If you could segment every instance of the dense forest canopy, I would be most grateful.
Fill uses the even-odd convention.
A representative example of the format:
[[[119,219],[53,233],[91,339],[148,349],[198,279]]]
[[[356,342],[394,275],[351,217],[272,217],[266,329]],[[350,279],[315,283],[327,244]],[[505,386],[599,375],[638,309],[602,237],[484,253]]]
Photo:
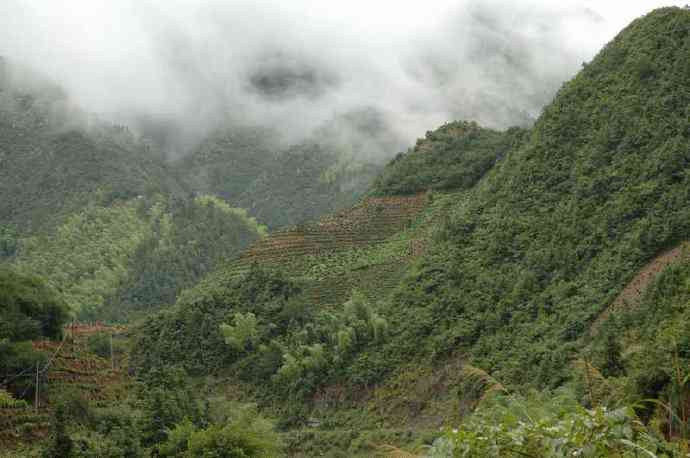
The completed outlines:
[[[381,167],[366,152],[399,147],[385,116],[373,107],[336,116],[306,137],[292,143],[270,128],[246,124],[217,129],[182,158],[170,159],[150,140],[104,122],[68,124],[70,112],[59,89],[25,92],[0,76],[0,196],[0,271],[0,455],[66,457],[215,456],[242,457],[307,456],[542,457],[681,457],[690,450],[690,325],[690,9],[662,7],[632,22],[559,90],[531,127],[487,128],[468,120],[447,122]],[[322,84],[313,98],[341,82],[326,75],[287,68],[277,79],[259,73],[251,80],[257,95],[274,101],[290,97],[292,85]],[[70,317],[97,323],[65,327]]]

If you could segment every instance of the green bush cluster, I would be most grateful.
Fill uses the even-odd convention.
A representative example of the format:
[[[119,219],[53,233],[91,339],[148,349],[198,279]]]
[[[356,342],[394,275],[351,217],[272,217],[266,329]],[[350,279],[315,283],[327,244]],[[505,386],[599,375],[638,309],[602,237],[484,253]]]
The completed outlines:
[[[196,374],[215,373],[223,369],[231,369],[242,379],[256,384],[265,394],[299,399],[313,393],[320,385],[347,377],[346,368],[349,361],[367,345],[378,344],[385,340],[388,330],[387,322],[363,295],[356,290],[341,310],[316,309],[302,293],[299,285],[288,279],[279,271],[270,271],[253,267],[247,274],[226,283],[221,275],[208,279],[199,286],[184,293],[174,308],[160,313],[146,321],[138,331],[133,356],[136,365],[144,370],[176,362]]]
[[[6,390],[0,388],[0,409],[13,409],[24,408],[28,406],[25,400],[17,399],[10,393]]]
[[[273,429],[272,424],[258,415],[255,410],[244,408],[239,410],[227,424],[212,425],[202,429],[196,428],[193,423],[188,420],[183,421],[170,431],[168,440],[159,446],[158,453],[160,457],[209,458],[213,457],[224,458],[270,458],[281,455],[281,439]]]
[[[458,121],[445,124],[434,131],[427,132],[426,137],[417,141],[416,146],[405,154],[401,153],[392,160],[373,184],[370,193],[379,196],[403,194],[412,194],[432,190],[459,190],[471,188],[499,161],[511,150],[520,145],[527,133],[524,129],[512,128],[504,132],[479,127],[475,122]]]
[[[25,275],[8,268],[0,268],[0,339],[11,341],[26,341],[43,337],[55,339],[62,337],[62,326],[68,318],[67,307],[55,292],[39,277]]]
[[[503,396],[487,401],[472,415],[456,429],[448,429],[444,435],[437,440],[425,456],[436,458],[467,457],[510,457],[563,458],[575,456],[583,456],[595,458],[614,457],[634,457],[681,456],[682,449],[665,441],[663,436],[645,427],[636,416],[632,408],[608,409],[604,406],[586,410],[573,398],[566,393],[533,393],[525,397]]]
[[[130,396],[117,406],[97,407],[84,401],[78,392],[66,393],[56,400],[50,437],[43,447],[42,456],[53,458],[135,458],[148,456],[175,457],[270,458],[281,455],[282,443],[271,422],[260,415],[254,406],[216,399],[211,406],[190,383],[190,379],[182,369],[162,368],[149,371],[137,383]]]

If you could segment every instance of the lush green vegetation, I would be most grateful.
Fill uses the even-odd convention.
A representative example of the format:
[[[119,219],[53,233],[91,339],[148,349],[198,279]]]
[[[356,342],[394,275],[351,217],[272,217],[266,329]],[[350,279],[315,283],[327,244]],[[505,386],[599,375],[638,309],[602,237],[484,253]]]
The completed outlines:
[[[213,404],[205,403],[187,382],[186,374],[179,370],[172,369],[151,372],[138,383],[133,393],[116,407],[99,407],[74,395],[62,396],[55,409],[50,439],[42,451],[27,452],[30,457],[34,453],[53,458],[85,458],[157,456],[166,457],[181,457],[268,458],[281,455],[282,443],[271,422],[260,416],[253,407],[216,398]]]
[[[412,194],[429,190],[449,190],[468,189],[475,185],[496,162],[502,159],[509,150],[517,147],[526,135],[526,130],[515,128],[502,132],[482,128],[473,122],[451,122],[434,131],[427,132],[426,137],[418,141],[415,147],[405,154],[401,153],[390,162],[372,186],[371,194],[379,195]]]
[[[66,218],[53,234],[19,238],[13,262],[18,270],[29,273],[40,273],[64,297],[73,312],[82,317],[124,319],[132,312],[140,312],[174,302],[177,294],[183,289],[191,286],[205,274],[255,240],[265,235],[267,231],[241,210],[232,208],[220,199],[209,196],[200,196],[190,201],[165,201],[160,195],[151,200],[137,199],[108,206],[90,205]]]
[[[676,8],[658,10],[630,25],[571,81],[565,84],[537,122],[525,145],[511,152],[458,203],[441,226],[427,256],[404,281],[384,312],[394,331],[389,343],[369,350],[353,367],[353,373],[367,373],[372,384],[414,356],[439,361],[459,352],[507,383],[540,387],[558,386],[568,379],[569,364],[586,342],[588,327],[644,263],[668,247],[686,239],[689,233],[690,136],[686,112],[690,99],[690,58],[689,11]],[[646,63],[644,72],[631,71]]]
[[[370,192],[386,198],[365,200],[350,211],[278,234],[253,247],[235,262],[222,266],[218,245],[240,246],[265,232],[248,213],[282,226],[331,208],[350,163],[303,146],[289,151],[275,167],[271,144],[244,169],[228,167],[204,184],[236,205],[241,187],[254,199],[245,213],[212,196],[182,201],[147,194],[141,199],[95,204],[61,222],[55,234],[26,236],[9,223],[0,231],[0,249],[23,271],[43,271],[70,302],[108,305],[109,296],[140,311],[152,303],[177,303],[145,318],[135,330],[130,366],[137,371],[137,388],[120,408],[80,409],[68,403],[58,410],[48,451],[55,456],[312,456],[323,451],[338,456],[386,452],[404,454],[393,446],[426,442],[426,456],[676,457],[688,453],[690,338],[690,255],[683,253],[639,284],[641,299],[610,308],[625,287],[649,261],[690,237],[690,10],[666,7],[632,23],[571,81],[566,83],[530,131],[494,132],[466,122],[445,125],[392,162]],[[220,145],[208,163],[197,157],[195,180],[202,180],[235,144],[233,139],[227,151]],[[317,195],[292,206],[280,200],[264,205],[274,191],[293,199]],[[225,184],[225,174],[240,173],[242,185]],[[431,190],[421,201],[397,196]],[[21,312],[6,329],[23,329]],[[105,354],[104,342],[95,338],[91,350]],[[95,234],[109,234],[106,244],[92,243]],[[266,171],[262,178],[250,179],[252,167]],[[257,402],[258,410],[227,399]],[[276,428],[261,416],[277,416]],[[240,148],[248,156],[250,140]]]
[[[19,377],[24,371],[31,370],[45,358],[33,350],[30,341],[44,339],[59,339],[62,335],[62,327],[68,318],[68,310],[66,305],[52,289],[40,278],[22,275],[6,268],[0,268],[0,384],[17,392],[25,388],[23,379]],[[4,403],[10,402],[5,398]]]
[[[26,341],[43,337],[58,339],[62,334],[62,326],[67,318],[67,309],[63,301],[40,278],[23,275],[3,267],[0,271],[0,308],[2,312],[0,320],[0,334],[2,338],[11,341]]]
[[[446,434],[437,440],[425,456],[434,457],[487,457],[496,456],[507,457],[562,458],[574,456],[599,457],[631,457],[682,456],[685,448],[665,442],[662,435],[647,427],[640,421],[632,408],[623,407],[611,409],[602,406],[587,410],[567,393],[548,394],[532,393],[527,396],[504,396],[485,401],[469,419],[456,429],[449,429]]]
[[[98,310],[102,308],[106,297],[116,293],[119,281],[127,274],[127,262],[137,248],[147,228],[147,222],[139,217],[135,204],[131,203],[108,207],[92,206],[68,217],[64,223],[60,225],[53,236],[46,235],[30,237],[20,240],[17,258],[14,264],[20,271],[41,273],[56,290],[60,291],[72,310],[77,313],[83,310]]]
[[[104,205],[156,192],[182,194],[182,189],[163,161],[143,143],[139,142],[125,127],[94,123],[87,128],[86,115],[69,106],[67,99],[62,92],[46,83],[25,87],[22,82],[0,81],[0,186],[0,217],[5,225],[15,226],[23,233],[31,233],[52,228],[63,217],[81,209],[83,205],[95,201]]]
[[[630,406],[650,396],[665,403],[679,402],[684,385],[673,369],[684,364],[682,328],[683,318],[660,320],[657,309],[648,315],[672,329],[678,344],[677,358],[671,351],[658,372],[641,369],[659,355],[648,350],[648,359],[622,351],[639,337],[640,319],[627,322],[632,336],[627,341],[610,330],[623,324],[609,323],[593,338],[589,328],[634,275],[648,260],[689,237],[690,132],[686,121],[690,104],[690,12],[676,8],[658,10],[630,25],[571,81],[564,86],[530,132],[492,133],[469,124],[447,125],[418,145],[418,149],[394,161],[372,192],[379,194],[413,192],[433,188],[453,191],[449,196],[434,194],[444,212],[432,220],[420,261],[402,278],[395,294],[372,310],[387,322],[385,339],[363,339],[352,353],[335,364],[338,331],[323,332],[323,311],[310,305],[320,300],[304,294],[291,301],[309,312],[301,326],[310,337],[300,341],[257,305],[227,305],[205,325],[207,330],[223,324],[228,354],[214,357],[214,365],[194,368],[204,373],[225,370],[260,390],[287,401],[296,394],[285,376],[295,374],[303,398],[335,385],[344,385],[350,394],[374,385],[392,392],[402,372],[430,367],[429,380],[434,380],[434,369],[461,358],[489,372],[512,390],[551,389],[569,384],[590,411],[567,408],[576,422],[593,415],[601,418],[603,430],[616,418],[630,425],[653,418],[653,407],[635,408],[635,414],[602,414],[600,394],[590,395],[576,363],[583,360],[607,381],[597,389],[620,387],[621,392],[610,398]],[[392,237],[389,242],[361,251],[347,251],[294,259],[285,264],[298,281],[301,274],[307,291],[310,278],[325,278],[332,267],[342,283],[348,280],[354,269],[338,268],[341,264],[393,260],[384,254],[398,251]],[[160,360],[196,363],[222,348],[224,335],[218,330],[210,349],[186,356],[199,327],[191,327],[193,320],[172,315],[153,319],[142,332],[147,337],[174,323],[179,333],[191,326],[190,345],[176,354],[161,352]],[[193,300],[213,283],[224,288],[217,303],[236,304],[223,294],[235,295],[248,280],[224,280],[222,272],[181,301],[179,310],[197,310]],[[467,163],[461,170],[443,164],[444,153]],[[643,446],[646,439],[626,433],[615,437]],[[346,324],[347,306],[327,310]],[[669,348],[671,336],[666,341],[650,343],[649,348]],[[423,401],[413,409],[424,411],[435,407]],[[261,376],[250,376],[258,367],[271,368]],[[430,153],[428,162],[419,147],[426,144]],[[141,348],[156,349],[145,336]],[[675,308],[687,304],[687,297],[679,297]],[[457,137],[451,134],[454,127],[465,129]],[[649,335],[668,335],[653,327]],[[670,289],[660,295],[674,298]],[[156,365],[149,353],[146,364]],[[401,396],[415,396],[402,388]],[[682,292],[688,283],[678,280]],[[359,278],[360,286],[372,278]],[[297,347],[284,344],[298,340]]]
[[[246,274],[229,282],[218,282],[208,279],[195,288],[184,292],[174,309],[166,310],[149,319],[139,333],[134,353],[136,366],[142,371],[165,366],[172,361],[179,363],[194,374],[218,373],[222,370],[230,370],[241,380],[255,385],[267,396],[289,397],[294,400],[303,399],[312,394],[316,388],[330,380],[342,379],[348,362],[363,346],[384,341],[387,331],[387,324],[362,294],[356,292],[341,310],[323,310],[305,302],[299,286],[279,273],[254,268]]]

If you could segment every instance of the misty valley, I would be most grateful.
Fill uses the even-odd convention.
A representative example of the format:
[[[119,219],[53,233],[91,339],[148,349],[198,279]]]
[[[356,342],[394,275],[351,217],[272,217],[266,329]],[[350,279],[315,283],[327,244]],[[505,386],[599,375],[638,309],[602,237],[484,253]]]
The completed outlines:
[[[156,457],[210,458],[339,457],[440,458],[688,457],[690,448],[690,8],[563,4],[460,1],[423,5],[333,5],[329,12],[301,0],[281,5],[271,1],[115,2],[65,12],[49,2],[8,0],[0,15],[11,19],[0,35],[0,458],[123,458]]]

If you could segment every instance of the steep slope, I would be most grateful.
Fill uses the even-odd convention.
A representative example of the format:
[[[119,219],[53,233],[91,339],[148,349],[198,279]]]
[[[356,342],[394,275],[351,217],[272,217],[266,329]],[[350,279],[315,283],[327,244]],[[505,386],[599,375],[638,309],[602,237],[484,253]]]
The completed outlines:
[[[325,225],[285,232],[250,249],[236,265],[211,277],[196,290],[190,290],[170,315],[158,317],[147,325],[143,347],[147,362],[155,365],[158,327],[175,326],[192,335],[201,330],[191,321],[178,319],[194,309],[194,294],[201,294],[218,309],[216,318],[228,322],[232,333],[242,323],[250,322],[251,303],[224,307],[222,297],[243,285],[242,279],[229,280],[254,260],[268,269],[282,266],[300,292],[306,311],[298,327],[277,337],[272,332],[273,313],[256,312],[258,335],[225,362],[240,371],[252,361],[267,370],[252,381],[263,386],[272,372],[270,391],[283,394],[294,390],[304,396],[332,386],[349,387],[351,394],[379,384],[391,391],[404,376],[440,368],[459,360],[473,363],[512,387],[556,387],[570,379],[572,363],[588,345],[589,327],[649,260],[690,236],[690,122],[690,11],[678,8],[659,9],[629,25],[569,82],[565,84],[528,134],[516,133],[509,142],[498,134],[461,123],[463,134],[453,137],[452,124],[429,136],[430,145],[446,136],[451,145],[464,145],[467,151],[451,148],[449,153],[471,165],[475,157],[503,158],[474,186],[459,175],[455,194],[432,193],[434,205],[419,214],[408,230],[395,227],[378,242],[340,244],[354,249],[333,249]],[[378,262],[393,269],[394,294],[369,270],[359,278],[355,277],[361,258],[367,270]],[[396,179],[379,181],[375,193],[404,193],[399,184],[414,176],[412,167],[404,167]],[[365,294],[340,292],[324,301],[319,293],[307,299],[312,278],[329,278],[327,291],[362,289]],[[414,191],[430,187],[448,177],[436,170],[410,189]],[[421,258],[406,265],[401,254],[412,245]],[[419,414],[432,402],[418,394],[420,402],[407,405]],[[347,329],[335,325],[321,314],[332,313]],[[423,153],[419,148],[402,161],[416,161]],[[358,316],[362,330],[350,322],[351,312]],[[399,173],[395,161],[387,171],[391,177]],[[497,146],[495,154],[476,138]],[[386,324],[385,338],[380,339],[381,318]],[[217,342],[223,342],[219,331],[211,330]],[[166,361],[178,359],[183,351],[166,357]],[[377,222],[376,216],[368,215],[365,221]]]
[[[354,367],[367,373],[388,373],[414,357],[441,360],[457,352],[505,382],[556,387],[568,377],[569,368],[594,318],[612,302],[626,284],[647,261],[689,236],[690,125],[687,112],[690,105],[690,10],[677,8],[659,9],[631,24],[571,81],[565,84],[537,122],[525,145],[507,155],[471,192],[467,200],[456,207],[414,275],[404,280],[385,313],[393,319],[394,336],[387,345],[370,350]]]
[[[512,128],[505,132],[500,132],[479,127],[475,122],[451,122],[432,132],[427,132],[425,139],[419,139],[415,147],[404,154],[399,154],[388,164],[372,186],[370,193],[374,195],[400,195],[411,194],[428,190],[447,190],[468,189],[475,185],[496,162],[502,159],[509,150],[516,147],[526,136],[526,129]]]

